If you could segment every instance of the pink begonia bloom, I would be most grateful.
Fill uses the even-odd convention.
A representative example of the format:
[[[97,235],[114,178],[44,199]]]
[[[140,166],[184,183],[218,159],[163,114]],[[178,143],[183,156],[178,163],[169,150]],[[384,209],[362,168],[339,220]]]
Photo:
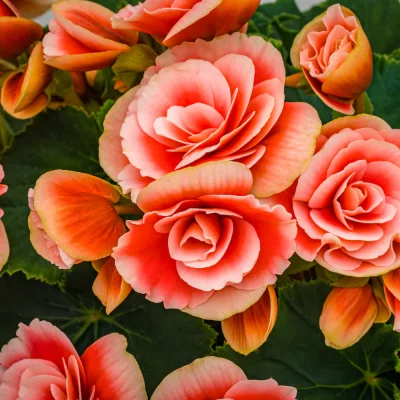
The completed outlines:
[[[320,149],[313,157],[308,167],[296,184],[284,192],[265,200],[267,204],[283,204],[288,210],[293,211],[298,223],[298,234],[296,240],[298,255],[308,261],[316,260],[320,265],[331,271],[345,275],[358,277],[379,276],[397,268],[400,262],[400,130],[391,129],[387,123],[375,116],[362,114],[352,117],[339,118],[325,125],[322,130],[318,145]]]
[[[253,182],[250,170],[242,164],[229,161],[221,161],[188,168],[169,174],[152,183],[139,194],[137,205],[146,213],[142,220],[126,222],[130,231],[122,236],[113,254],[118,272],[137,292],[146,294],[148,301],[163,302],[166,308],[180,309],[197,317],[214,320],[223,320],[244,311],[259,300],[269,285],[275,283],[277,274],[282,274],[289,265],[289,260],[295,249],[296,223],[282,206],[271,207],[261,204],[250,192]]]
[[[291,61],[295,67],[302,70],[307,80],[317,95],[330,107],[344,114],[354,114],[353,102],[368,88],[372,80],[372,70],[373,66],[372,51],[367,37],[354,13],[346,7],[337,4],[330,7],[322,14],[305,26],[295,39],[291,51]]]
[[[206,358],[196,360],[191,364],[174,371],[163,380],[154,393],[150,400],[207,400],[211,399],[226,400],[296,400],[297,391],[295,388],[287,386],[280,386],[274,379],[260,380],[248,380],[243,371],[236,365],[227,359],[214,357],[204,357]]]
[[[104,68],[112,65],[120,54],[124,52],[137,43],[138,35],[134,30],[113,29],[111,23],[112,11],[94,2],[77,0],[69,0],[55,3],[52,8],[54,17],[49,24],[49,31],[43,39],[45,62],[56,68],[69,71],[89,71]]]
[[[21,323],[17,332],[17,337],[13,339],[3,347],[0,353],[0,400],[55,400],[70,399],[107,400],[147,400],[144,379],[135,358],[130,354],[126,352],[127,344],[126,338],[119,334],[111,334],[103,337],[88,347],[84,354],[80,357],[68,337],[56,327],[48,322],[35,319],[28,326]]]
[[[260,3],[260,0],[156,0],[146,0],[136,6],[128,5],[117,13],[113,18],[113,28],[120,28],[131,29],[153,35],[167,47],[172,47],[187,41],[194,41],[198,39],[211,40],[216,37],[244,29],[250,19],[256,11]]]
[[[6,231],[3,223],[0,219],[0,271],[6,263],[9,257],[10,251],[9,243]],[[7,192],[8,188],[8,186],[1,183],[5,176],[3,167],[0,164],[0,196]],[[4,211],[0,208],[0,218],[4,215]]]
[[[280,52],[260,37],[236,33],[216,38],[212,42],[198,41],[177,46],[158,57],[155,66],[148,69],[140,85],[132,89],[119,99],[107,116],[104,125],[105,131],[100,140],[100,161],[103,168],[135,201],[139,192],[151,182],[170,172],[207,162],[229,160],[240,162],[250,168],[254,178],[252,193],[258,197],[268,196],[281,191],[290,186],[306,167],[315,149],[316,139],[320,132],[321,123],[315,108],[305,103],[284,103],[284,88],[285,70]]]

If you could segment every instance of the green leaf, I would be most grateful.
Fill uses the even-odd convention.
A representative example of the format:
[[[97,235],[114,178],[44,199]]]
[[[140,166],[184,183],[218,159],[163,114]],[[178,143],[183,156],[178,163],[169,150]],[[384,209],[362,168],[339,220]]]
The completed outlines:
[[[290,259],[290,264],[289,268],[285,271],[285,273],[292,274],[297,274],[306,271],[310,269],[315,265],[316,265],[316,262],[310,262],[306,261],[301,258],[296,254],[294,254]]]
[[[110,99],[103,104],[99,111],[95,113],[95,117],[98,123],[100,131],[102,132],[103,130],[103,126],[105,118],[107,114],[112,107],[115,103],[115,101]]]
[[[326,346],[318,323],[323,304],[330,290],[330,285],[321,281],[314,281],[310,283],[299,282],[279,290],[279,310],[277,322],[267,342],[257,351],[246,357],[235,352],[227,345],[216,350],[216,355],[230,359],[240,366],[250,379],[266,379],[272,377],[281,384],[295,386],[298,390],[297,400],[373,400],[393,399],[394,384],[382,376],[389,371],[393,371],[399,362],[396,353],[400,347],[400,335],[392,330],[390,325],[376,324],[357,344],[347,349],[339,351]]]
[[[295,37],[305,23],[305,21],[294,0],[276,0],[275,2],[261,5],[249,23],[248,33],[262,36],[266,38],[273,38],[282,41],[288,54]]]
[[[139,44],[134,46],[126,52],[122,53],[112,67],[112,69],[115,74],[115,79],[124,81],[129,89],[139,83],[143,76],[143,74],[149,67],[153,66],[158,55],[151,47],[145,44]]]
[[[340,4],[350,9],[356,14],[362,25],[367,35],[372,47],[373,51],[379,53],[389,53],[398,48],[400,41],[400,32],[398,25],[400,18],[400,4],[399,0],[341,0]],[[330,6],[338,3],[338,0],[328,0],[314,7],[303,14],[306,20],[309,21],[326,10]]]
[[[176,310],[165,310],[162,305],[148,302],[143,295],[132,293],[124,303],[109,316],[104,314],[104,308],[91,292],[91,287],[95,274],[90,264],[81,264],[73,268],[73,272],[67,274],[68,278],[66,287],[67,293],[63,293],[57,286],[51,286],[35,281],[27,281],[20,273],[10,277],[5,277],[0,280],[0,348],[14,337],[19,322],[29,323],[32,319],[37,318],[51,322],[56,325],[68,335],[81,353],[98,338],[116,331],[126,336],[129,344],[128,351],[135,356],[144,375],[149,396],[165,376],[171,372],[209,353],[216,337],[216,333],[200,319],[195,318]]]
[[[393,128],[400,128],[400,115],[398,105],[400,101],[400,60],[384,55],[374,54],[374,74],[372,83],[367,91],[368,94],[374,106],[374,114],[384,119]]]
[[[72,80],[71,73],[66,71],[56,70],[53,75],[52,81],[46,89],[46,92],[49,98],[58,98],[62,99],[63,103],[74,106],[80,107],[84,106],[83,102],[75,91]]]
[[[115,63],[112,68],[115,74],[118,75],[119,73],[130,72],[143,72],[147,70],[151,66],[155,65],[155,59],[157,58],[157,54],[151,47],[144,44],[138,44],[126,52],[122,53],[117,59]]]
[[[332,286],[336,287],[347,288],[353,288],[365,286],[368,282],[370,278],[360,278],[347,276],[343,276],[343,277],[336,281],[332,283]]]
[[[8,192],[0,197],[0,207],[5,213],[3,219],[10,243],[11,251],[9,261],[1,272],[12,274],[18,271],[23,271],[27,277],[39,279],[51,284],[62,282],[64,273],[38,255],[30,243],[27,221],[29,210],[27,196],[29,188],[33,188],[37,179],[45,172],[56,169],[63,169],[89,173],[104,178],[105,174],[98,162],[98,141],[101,131],[95,116],[89,116],[84,112],[71,107],[67,107],[57,111],[50,110],[39,115],[32,124],[28,126],[25,133],[16,137],[12,148],[4,154],[2,161],[5,173],[4,183],[8,185]]]

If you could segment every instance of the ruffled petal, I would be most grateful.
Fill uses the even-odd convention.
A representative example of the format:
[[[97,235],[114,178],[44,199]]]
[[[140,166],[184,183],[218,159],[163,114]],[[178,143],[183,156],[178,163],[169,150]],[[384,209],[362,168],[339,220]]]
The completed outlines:
[[[226,392],[233,386],[239,382],[247,380],[246,376],[242,370],[232,362],[222,358],[211,357],[207,357],[195,361],[191,364],[177,370],[173,372],[165,378],[157,388],[152,396],[152,400],[187,400],[204,398],[217,399],[223,399]]]

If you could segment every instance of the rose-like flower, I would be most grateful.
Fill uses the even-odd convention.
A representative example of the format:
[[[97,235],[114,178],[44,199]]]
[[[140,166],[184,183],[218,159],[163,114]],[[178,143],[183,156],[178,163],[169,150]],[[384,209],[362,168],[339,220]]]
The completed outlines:
[[[181,44],[185,41],[194,41],[199,38],[209,40],[222,35],[240,30],[254,14],[261,0],[179,0],[175,1],[167,0],[146,0],[136,6],[128,5],[117,13],[113,18],[113,28],[119,28],[132,29],[153,35],[161,41],[165,46],[170,47]]]
[[[71,0],[54,4],[52,8],[54,18],[49,24],[50,32],[45,35],[43,42],[46,63],[56,68],[69,71],[87,71],[104,68],[113,64],[118,56],[136,44],[138,36],[134,30],[112,29],[111,23],[112,11],[98,4],[89,1]]]
[[[148,69],[140,86],[132,89],[119,99],[107,116],[104,126],[105,131],[100,141],[100,161],[107,174],[120,184],[126,193],[131,192],[134,202],[139,191],[153,181],[172,171],[210,161],[233,160],[248,165],[254,177],[254,186],[252,191],[257,197],[268,196],[281,191],[290,186],[305,168],[314,151],[321,125],[316,109],[305,103],[284,103],[284,82],[285,72],[281,55],[271,44],[258,37],[236,33],[217,38],[211,42],[200,40],[178,46],[158,57],[155,66]]]
[[[126,338],[118,334],[111,334],[103,337],[88,347],[84,354],[80,357],[68,337],[51,323],[35,319],[27,326],[21,323],[17,332],[17,337],[13,339],[3,347],[0,353],[0,396],[1,400],[64,399],[137,400],[147,400],[143,376],[135,359],[132,355],[126,352],[127,344]]]
[[[115,204],[120,200],[120,193],[109,183],[91,175],[69,171],[56,170],[46,173],[39,178],[34,189],[29,189],[29,204],[31,211],[28,221],[31,242],[35,249],[41,256],[62,269],[68,269],[80,261],[93,261],[109,256],[121,235],[125,233],[125,224],[118,214],[119,206]]]
[[[295,39],[291,51],[291,61],[295,67],[302,70],[307,80],[317,95],[330,107],[345,114],[354,114],[353,101],[366,90],[372,81],[372,51],[367,37],[363,30],[359,21],[351,10],[337,4],[330,7],[322,14],[305,26]]]
[[[39,40],[43,34],[43,30],[41,26],[35,22],[24,18],[20,18],[20,14],[9,0],[0,0],[0,58],[5,59],[18,56],[28,48],[33,43]]]
[[[282,206],[271,207],[261,205],[255,197],[249,194],[253,181],[250,170],[242,164],[231,162],[218,162],[205,164],[171,173],[152,183],[139,194],[138,206],[146,213],[141,221],[128,221],[129,232],[121,238],[113,254],[118,272],[136,291],[147,295],[147,299],[154,302],[163,302],[165,307],[179,309],[198,317],[215,320],[223,320],[244,311],[258,301],[269,285],[276,281],[276,274],[282,274],[289,264],[288,260],[295,250],[294,241],[296,234],[296,223]]]
[[[278,311],[278,306],[277,297],[273,286],[269,286],[262,296],[259,301],[243,312],[234,315],[226,320],[222,321],[221,325],[224,336],[229,345],[236,351],[242,354],[247,355],[257,349],[265,343],[275,324]]]
[[[320,327],[325,337],[326,343],[329,346],[338,349],[343,349],[351,346],[360,340],[368,331],[374,323],[382,323],[387,321],[390,317],[390,313],[385,305],[379,297],[375,296],[370,284],[367,284],[361,287],[345,288],[335,287],[330,293],[325,301],[320,319]]]
[[[384,291],[386,300],[389,307],[394,316],[393,330],[400,332],[400,269],[398,268],[394,270],[383,276],[384,286]]]
[[[128,296],[132,290],[132,287],[124,281],[116,269],[114,260],[111,256],[101,260],[93,261],[92,264],[98,273],[98,274],[93,284],[93,292],[99,299],[106,308],[106,313],[109,314],[123,302]]]
[[[9,242],[3,222],[0,219],[0,271],[6,263],[8,259],[10,252]],[[0,164],[0,196],[7,192],[8,188],[8,186],[4,184],[1,184],[1,183],[5,176],[3,167]],[[4,215],[4,211],[0,208],[0,218]]]
[[[45,109],[48,104],[48,96],[44,91],[52,79],[52,75],[53,69],[43,62],[43,47],[40,42],[34,47],[24,71],[14,72],[7,77],[2,86],[0,102],[2,106],[9,114],[18,119],[27,119],[36,115]]]
[[[294,215],[298,222],[297,251],[298,255],[308,261],[315,260],[330,271],[350,276],[363,277],[382,275],[398,267],[400,262],[400,130],[390,129],[389,125],[380,118],[369,115],[362,114],[357,116],[337,119],[323,126],[319,142],[320,150],[313,157],[308,167],[296,184],[285,192],[266,200],[268,204],[282,204],[290,211],[292,198]]]
[[[296,400],[297,391],[295,388],[287,386],[279,386],[277,382],[273,379],[263,380],[248,380],[243,371],[231,361],[222,358],[212,357],[206,357],[197,360],[190,364],[173,372],[164,379],[158,387],[151,398],[151,400],[205,400],[209,399],[244,400]]]

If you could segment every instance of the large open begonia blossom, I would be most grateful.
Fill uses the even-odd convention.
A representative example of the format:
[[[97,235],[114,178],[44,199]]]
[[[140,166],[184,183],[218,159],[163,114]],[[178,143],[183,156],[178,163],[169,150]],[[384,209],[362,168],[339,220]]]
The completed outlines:
[[[250,168],[254,178],[252,193],[259,197],[268,196],[281,191],[290,186],[306,167],[315,149],[316,139],[320,132],[321,122],[315,109],[307,103],[284,103],[284,88],[285,70],[280,52],[260,37],[236,33],[216,38],[212,42],[198,41],[177,46],[158,57],[155,66],[148,69],[140,85],[132,89],[119,99],[108,114],[104,124],[105,131],[100,140],[100,161],[103,168],[135,201],[139,192],[151,182],[173,171],[211,161],[233,160],[242,163]]]
[[[276,281],[276,275],[282,274],[289,265],[288,260],[295,250],[296,223],[282,206],[269,207],[260,203],[250,192],[253,182],[250,170],[242,164],[227,161],[204,164],[171,173],[152,183],[139,194],[137,205],[146,213],[141,221],[127,221],[129,231],[120,240],[113,254],[118,272],[137,292],[145,294],[148,300],[155,302],[163,302],[165,307],[179,309],[204,319],[223,320],[246,310],[260,299],[267,287]]]
[[[381,119],[370,115],[362,114],[357,116],[339,118],[325,125],[319,138],[319,150],[313,157],[308,167],[296,184],[286,191],[265,201],[270,204],[284,204],[289,211],[293,211],[298,223],[297,247],[296,252],[304,259],[308,261],[316,260],[319,264],[331,271],[345,275],[358,277],[379,276],[399,267],[400,257],[400,130],[393,129]]]

